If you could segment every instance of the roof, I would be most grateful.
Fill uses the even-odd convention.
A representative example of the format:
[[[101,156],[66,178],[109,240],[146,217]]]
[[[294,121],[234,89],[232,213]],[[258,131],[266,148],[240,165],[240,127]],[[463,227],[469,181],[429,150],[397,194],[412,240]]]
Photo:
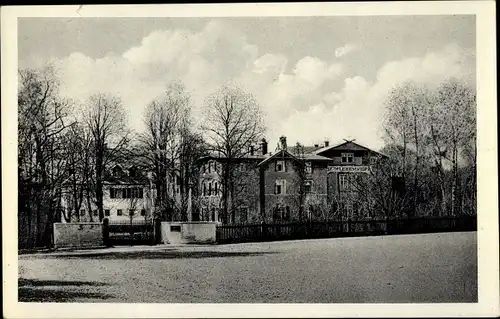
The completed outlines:
[[[255,154],[253,155],[247,154],[243,156],[234,159],[239,159],[244,160],[242,159],[251,160],[262,160],[269,156],[270,155]],[[212,153],[213,154],[206,155],[199,158],[198,157],[198,161],[201,161],[205,159],[226,159],[226,157],[218,154]]]
[[[147,177],[141,175],[132,177],[127,175],[119,176],[115,176],[109,175],[105,177],[104,182],[105,184],[122,185],[146,185],[150,182],[149,181]]]
[[[264,164],[273,158],[277,157],[279,155],[283,157],[287,156],[293,159],[299,160],[297,157],[292,154],[287,150],[281,150],[269,156],[262,161],[258,163],[258,167],[259,166]]]
[[[315,154],[304,154],[304,158],[305,160],[314,161],[314,160],[321,161],[332,161],[332,159],[327,157]]]
[[[318,155],[331,150],[350,150],[348,151],[358,150],[367,151],[379,154],[385,156],[387,156],[381,153],[359,144],[352,141],[347,141],[346,139],[346,141],[340,144],[324,147],[315,151],[315,154]]]
[[[333,161],[330,158],[315,154],[310,153],[306,154],[303,154],[303,157],[299,157],[293,154],[287,150],[282,150],[274,154],[269,156],[262,161],[258,164],[259,166],[278,156],[287,156],[293,159],[299,160],[314,161]]]

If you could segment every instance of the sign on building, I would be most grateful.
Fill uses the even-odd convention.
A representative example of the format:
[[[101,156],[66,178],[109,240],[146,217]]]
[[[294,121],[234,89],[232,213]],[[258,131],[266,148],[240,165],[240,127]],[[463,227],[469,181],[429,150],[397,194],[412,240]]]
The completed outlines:
[[[344,172],[363,173],[370,173],[370,167],[368,166],[329,166],[328,169],[328,173],[337,172]]]

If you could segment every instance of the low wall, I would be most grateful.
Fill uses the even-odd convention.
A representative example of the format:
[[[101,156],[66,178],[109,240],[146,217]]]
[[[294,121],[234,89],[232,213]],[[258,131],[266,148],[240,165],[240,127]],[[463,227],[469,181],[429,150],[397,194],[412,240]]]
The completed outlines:
[[[216,243],[216,222],[162,222],[161,225],[162,243],[167,244],[197,244]]]
[[[62,247],[78,247],[101,246],[103,245],[103,227],[101,223],[92,223],[53,223],[54,231],[54,244],[55,248]]]

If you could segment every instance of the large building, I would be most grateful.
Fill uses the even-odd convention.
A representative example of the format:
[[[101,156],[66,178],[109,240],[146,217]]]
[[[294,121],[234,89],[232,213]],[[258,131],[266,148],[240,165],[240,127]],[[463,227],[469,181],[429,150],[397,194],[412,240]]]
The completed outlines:
[[[282,137],[275,152],[268,152],[268,143],[264,140],[257,146],[251,147],[247,155],[231,160],[231,165],[235,167],[227,202],[228,215],[225,221],[222,217],[224,206],[222,182],[223,167],[228,163],[228,159],[218,155],[206,156],[200,160],[200,170],[199,186],[201,191],[198,200],[199,211],[193,211],[192,220],[218,221],[231,223],[278,222],[316,220],[325,220],[341,216],[350,218],[370,216],[369,203],[360,195],[360,190],[353,187],[355,178],[369,178],[373,164],[386,156],[354,142],[346,140],[341,144],[331,145],[327,141],[322,145],[307,147],[299,146],[287,147],[286,138]]]
[[[154,190],[146,173],[141,171],[135,166],[124,167],[121,165],[115,165],[109,172],[105,172],[105,177],[103,181],[103,203],[104,217],[113,220],[124,220],[150,219],[152,215],[152,207],[154,207]],[[82,188],[80,194],[73,194],[72,187],[68,184],[61,199],[61,207],[63,211],[62,221],[65,221],[64,216],[68,216],[70,211],[72,212],[72,219],[79,221],[99,221],[99,216],[94,195],[87,200],[84,190]],[[78,203],[77,213],[75,215],[75,197]]]

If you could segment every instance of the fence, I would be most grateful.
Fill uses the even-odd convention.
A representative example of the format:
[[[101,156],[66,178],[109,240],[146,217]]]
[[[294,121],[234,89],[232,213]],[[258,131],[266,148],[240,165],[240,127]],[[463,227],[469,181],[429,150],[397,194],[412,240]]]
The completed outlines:
[[[226,243],[279,240],[324,238],[357,236],[424,233],[437,232],[466,231],[476,231],[476,216],[461,216],[459,217],[429,217],[406,219],[361,220],[341,220],[317,222],[288,223],[274,224],[253,224],[231,225],[218,225],[216,231],[217,243]]]
[[[161,229],[158,229],[161,225],[159,221],[147,220],[136,220],[110,221],[104,218],[103,225],[104,244],[107,246],[120,245],[154,245],[159,243],[158,239],[161,234]]]

